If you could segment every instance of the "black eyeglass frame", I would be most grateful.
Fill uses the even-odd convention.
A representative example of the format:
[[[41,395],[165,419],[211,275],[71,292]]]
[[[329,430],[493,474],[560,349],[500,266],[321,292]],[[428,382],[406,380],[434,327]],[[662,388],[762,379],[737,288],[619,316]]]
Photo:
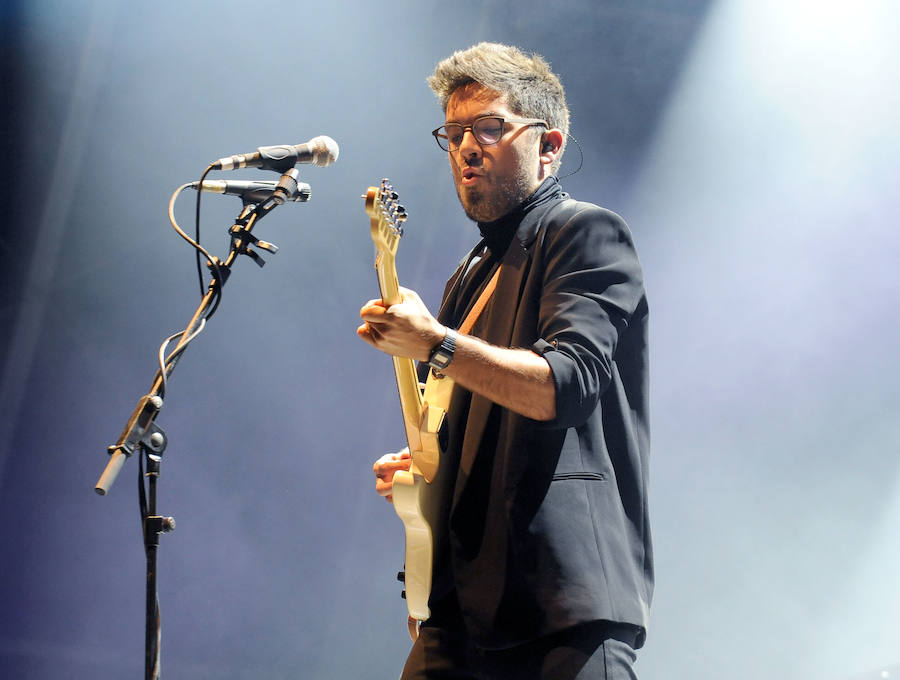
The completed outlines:
[[[503,116],[492,114],[486,114],[475,118],[470,126],[452,122],[448,123],[462,128],[460,140],[464,137],[466,130],[470,130],[478,143],[482,146],[490,146],[498,144],[506,132],[505,123],[524,124],[528,126],[542,125],[549,130],[550,126],[547,122],[541,119],[527,118],[507,118]],[[475,127],[481,120],[494,119],[500,121],[500,133],[495,141],[482,141]],[[459,145],[451,148],[450,140],[446,132],[448,122],[431,131],[439,147],[444,151],[451,153],[459,149]]]

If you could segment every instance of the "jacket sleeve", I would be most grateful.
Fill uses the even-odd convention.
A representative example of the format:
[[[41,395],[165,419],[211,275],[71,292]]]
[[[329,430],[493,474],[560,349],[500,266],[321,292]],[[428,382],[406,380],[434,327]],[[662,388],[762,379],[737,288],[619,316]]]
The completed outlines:
[[[552,220],[544,231],[541,246],[543,273],[539,315],[539,340],[532,348],[547,360],[551,368],[556,391],[556,419],[544,424],[553,427],[574,427],[583,423],[595,409],[613,374],[617,342],[644,297],[643,276],[630,232],[624,220],[614,213],[591,204],[577,203],[574,211],[565,211],[570,216]]]

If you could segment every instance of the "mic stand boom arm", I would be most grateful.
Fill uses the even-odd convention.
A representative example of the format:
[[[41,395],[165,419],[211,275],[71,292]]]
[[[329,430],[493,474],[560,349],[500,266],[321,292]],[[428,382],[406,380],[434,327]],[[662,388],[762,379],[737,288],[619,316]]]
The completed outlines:
[[[230,268],[239,254],[246,254],[261,267],[265,263],[252,246],[274,253],[278,251],[275,245],[258,239],[250,233],[255,222],[272,210],[277,205],[268,201],[257,206],[251,204],[245,205],[230,232],[232,241],[231,249],[225,263],[214,257],[215,262],[207,262],[207,267],[222,277],[213,276],[206,293],[184,331],[180,333],[178,343],[157,374],[149,392],[140,399],[115,445],[108,447],[110,458],[94,490],[100,495],[106,495],[117,477],[127,459],[144,440],[153,434],[149,429],[163,405],[161,393],[167,380],[187,346],[202,328],[211,305],[220,292],[230,274]]]

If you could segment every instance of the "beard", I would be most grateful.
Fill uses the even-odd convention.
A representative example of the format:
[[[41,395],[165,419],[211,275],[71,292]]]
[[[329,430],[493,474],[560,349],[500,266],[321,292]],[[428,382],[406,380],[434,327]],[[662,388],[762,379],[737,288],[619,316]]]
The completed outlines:
[[[490,222],[498,220],[510,212],[523,202],[533,191],[526,172],[523,167],[516,174],[497,184],[493,183],[493,177],[482,176],[483,181],[474,186],[462,186],[460,182],[455,183],[458,197],[465,213],[472,220],[478,222]]]

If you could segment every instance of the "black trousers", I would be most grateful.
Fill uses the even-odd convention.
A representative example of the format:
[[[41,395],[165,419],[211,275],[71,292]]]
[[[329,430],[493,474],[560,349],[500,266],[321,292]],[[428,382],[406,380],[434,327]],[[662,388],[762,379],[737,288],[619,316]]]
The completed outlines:
[[[630,628],[601,622],[581,625],[534,641],[503,650],[483,650],[474,645],[464,631],[456,627],[423,626],[406,663],[400,680],[638,680],[633,668],[635,659],[634,634]]]

